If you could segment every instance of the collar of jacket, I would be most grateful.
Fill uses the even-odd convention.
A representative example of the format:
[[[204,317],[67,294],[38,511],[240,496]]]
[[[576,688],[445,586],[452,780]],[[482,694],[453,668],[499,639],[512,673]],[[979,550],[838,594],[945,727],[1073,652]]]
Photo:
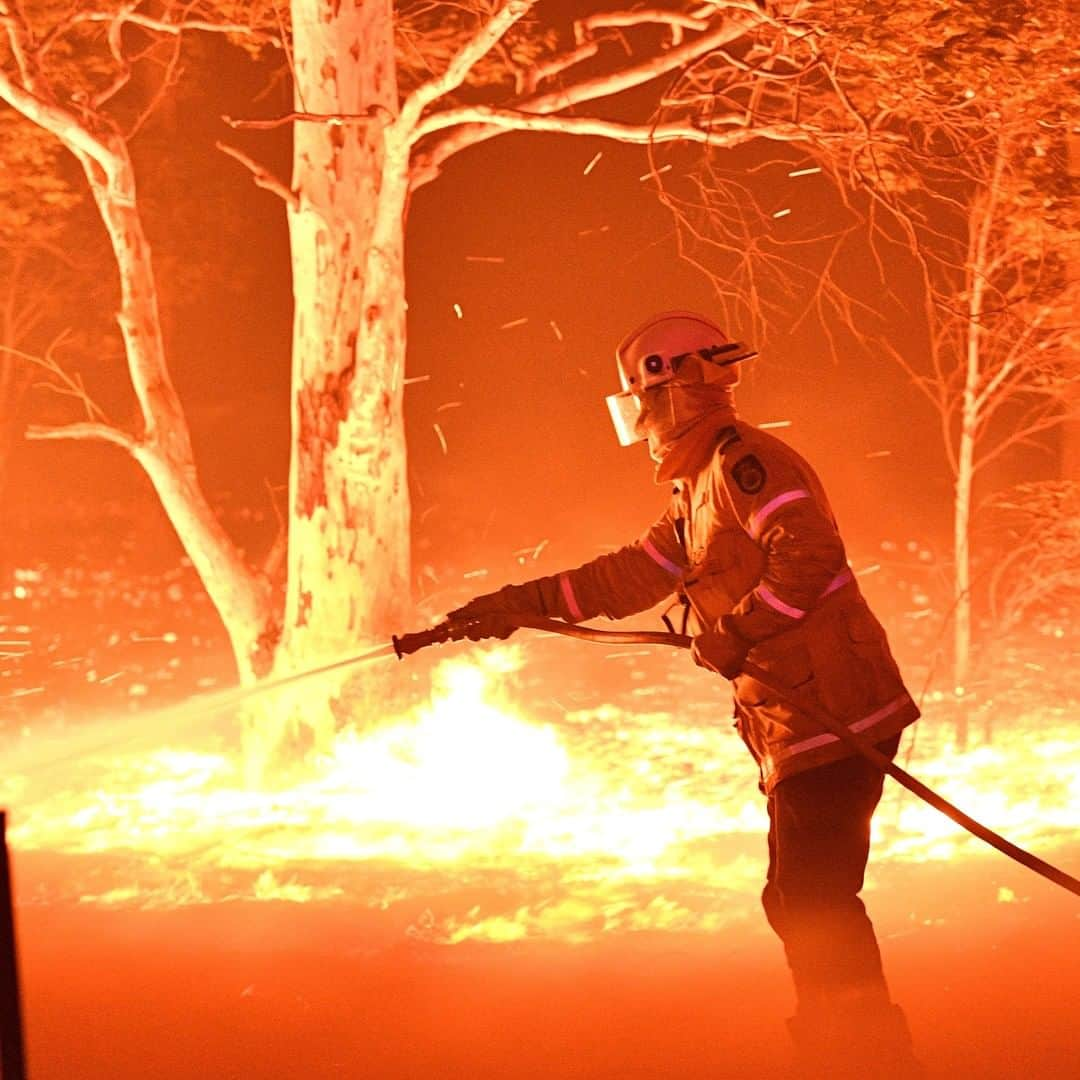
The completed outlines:
[[[692,426],[671,442],[656,470],[655,481],[660,485],[675,479],[690,477],[701,470],[710,460],[722,433],[735,423],[736,415],[733,407],[725,403],[703,413]]]

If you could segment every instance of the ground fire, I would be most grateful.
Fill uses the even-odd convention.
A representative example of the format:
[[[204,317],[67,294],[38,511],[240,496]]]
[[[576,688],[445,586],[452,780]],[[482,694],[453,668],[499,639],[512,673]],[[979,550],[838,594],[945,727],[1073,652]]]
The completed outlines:
[[[1079,872],[1080,369],[1076,317],[1078,15],[1065,0],[896,4],[786,0],[614,5],[504,0],[238,3],[215,0],[0,0],[0,1039],[3,1080],[398,1080],[1071,1079],[1075,1075]]]

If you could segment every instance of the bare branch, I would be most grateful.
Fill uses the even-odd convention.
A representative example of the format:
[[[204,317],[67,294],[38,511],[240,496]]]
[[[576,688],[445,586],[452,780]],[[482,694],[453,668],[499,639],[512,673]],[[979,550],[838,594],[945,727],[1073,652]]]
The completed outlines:
[[[89,395],[85,389],[79,376],[69,374],[55,356],[56,351],[69,335],[69,330],[64,330],[49,345],[44,355],[31,354],[13,346],[0,345],[0,352],[23,360],[33,366],[41,369],[51,376],[53,381],[41,385],[63,396],[74,397],[82,403],[89,417],[104,422],[107,418],[105,413]]]
[[[1070,419],[1070,411],[1058,409],[1056,400],[1051,399],[1040,409],[1031,413],[1031,417],[1020,426],[1013,429],[992,447],[982,451],[973,467],[973,472],[980,472],[995,459],[1008,450],[1020,445],[1031,445],[1035,435],[1054,429]]]
[[[27,429],[26,439],[37,441],[62,440],[96,440],[109,442],[122,448],[135,456],[139,448],[137,441],[129,434],[108,424],[92,422],[82,422],[65,425],[55,426],[32,425]]]
[[[78,12],[56,29],[62,31],[82,23],[122,22],[134,25],[146,30],[178,36],[187,31],[193,31],[241,36],[279,48],[284,47],[282,38],[241,23],[219,23],[199,19],[172,21],[125,9],[115,13],[101,12]],[[45,46],[49,46],[58,34],[55,30],[46,41]]]
[[[23,15],[15,3],[7,0],[0,0],[0,23],[4,24],[7,30],[7,35],[12,54],[23,82],[28,83],[32,77],[32,71],[27,49],[27,39],[29,32]]]
[[[16,83],[0,69],[0,98],[32,122],[50,132],[74,152],[88,157],[98,164],[110,179],[114,176],[118,165],[118,159],[108,145],[93,134],[77,115],[61,107],[46,101]]]
[[[451,59],[444,73],[418,86],[402,105],[398,121],[399,128],[406,136],[416,126],[424,109],[445,95],[454,91],[463,83],[470,71],[534,5],[534,0],[508,0]]]
[[[125,18],[130,14],[134,4],[130,3],[118,11],[109,23],[107,37],[110,51],[117,65],[117,73],[107,86],[92,97],[92,104],[97,110],[130,82],[132,72],[131,65],[124,52],[122,38]]]
[[[238,149],[218,140],[215,144],[219,150],[237,161],[251,172],[255,185],[263,189],[267,190],[277,195],[285,201],[289,208],[295,211],[299,209],[300,203],[298,194],[263,166],[256,162],[246,154]]]
[[[632,11],[617,11],[600,13],[584,17],[575,22],[575,36],[579,43],[585,40],[586,36],[599,29],[624,28],[653,24],[663,24],[671,28],[673,44],[681,43],[681,32],[685,29],[702,32],[709,28],[709,21],[705,18],[668,10],[644,8]]]
[[[758,127],[737,126],[734,130],[718,131],[713,127],[699,126],[689,123],[671,123],[656,125],[636,125],[590,117],[541,114],[481,106],[470,106],[438,113],[421,123],[416,130],[414,138],[419,139],[445,127],[474,124],[496,127],[506,130],[552,132],[603,137],[623,142],[644,144],[679,140],[723,146],[737,145],[758,138],[790,142],[807,141],[811,136],[809,130],[789,123]],[[726,126],[734,122],[724,117],[717,126]]]
[[[504,111],[546,115],[560,112],[582,103],[612,96],[645,84],[692,63],[719,47],[734,41],[750,27],[770,20],[767,15],[755,7],[750,12],[739,7],[739,14],[725,21],[723,26],[692,41],[616,71],[581,80],[568,86],[514,102]],[[411,189],[415,190],[436,177],[445,161],[466,148],[515,128],[484,124],[459,124],[456,128],[422,153],[410,178]],[[437,121],[442,114],[435,113],[428,121]]]
[[[722,26],[687,43],[616,71],[584,79],[579,82],[514,104],[518,108],[524,111],[540,113],[556,112],[584,102],[614,96],[624,91],[644,84],[690,64],[712,51],[737,39],[751,26],[766,20],[766,14],[755,8],[753,14],[740,10],[740,14],[725,21]]]
[[[325,113],[291,112],[274,118],[258,119],[236,119],[227,115],[222,116],[223,122],[234,129],[263,130],[271,130],[293,122],[325,123],[329,126],[340,126],[356,124],[369,123],[379,119],[381,113],[386,113],[389,118],[393,119],[386,107],[376,103],[361,113]]]
[[[590,39],[573,50],[558,55],[545,62],[535,64],[522,76],[518,93],[534,94],[539,84],[596,55],[599,49],[599,43]]]

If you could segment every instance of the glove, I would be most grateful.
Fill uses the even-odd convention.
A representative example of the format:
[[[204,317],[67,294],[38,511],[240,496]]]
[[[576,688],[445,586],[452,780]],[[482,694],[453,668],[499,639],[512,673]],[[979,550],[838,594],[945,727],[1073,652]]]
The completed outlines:
[[[460,621],[495,615],[503,615],[516,613],[545,614],[539,608],[538,602],[527,585],[508,585],[494,592],[475,597],[462,606],[449,612],[447,618],[452,621]]]
[[[741,671],[752,645],[732,630],[724,627],[722,623],[715,628],[694,637],[691,647],[691,655],[695,663],[730,680],[734,679]]]
[[[491,593],[477,596],[464,605],[448,613],[447,619],[452,622],[470,624],[464,627],[464,636],[470,640],[478,641],[488,638],[506,639],[518,628],[506,618],[517,612],[537,613],[535,604],[528,603],[529,595],[527,587],[510,585]]]

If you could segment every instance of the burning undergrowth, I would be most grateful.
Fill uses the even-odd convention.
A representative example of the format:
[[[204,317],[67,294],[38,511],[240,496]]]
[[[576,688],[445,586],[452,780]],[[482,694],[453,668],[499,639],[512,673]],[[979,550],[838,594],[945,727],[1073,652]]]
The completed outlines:
[[[587,941],[605,934],[641,931],[709,932],[754,912],[764,868],[765,811],[746,752],[729,725],[724,688],[674,653],[594,650],[592,667],[569,674],[567,643],[523,638],[523,644],[449,652],[436,658],[415,700],[376,721],[358,717],[290,774],[251,786],[219,709],[170,710],[166,725],[146,716],[138,739],[100,739],[73,756],[69,741],[30,736],[11,752],[2,798],[16,811],[12,842],[26,857],[63,859],[64,872],[39,876],[28,900],[153,907],[241,901],[343,902],[371,911],[404,933],[439,942],[536,938]],[[902,748],[900,761],[966,811],[1049,858],[1075,840],[1080,804],[1080,755],[1067,705],[1020,710],[989,742],[958,749],[947,715],[956,702],[936,694]],[[892,784],[877,817],[869,889],[875,888],[874,868],[901,862],[998,856]]]

